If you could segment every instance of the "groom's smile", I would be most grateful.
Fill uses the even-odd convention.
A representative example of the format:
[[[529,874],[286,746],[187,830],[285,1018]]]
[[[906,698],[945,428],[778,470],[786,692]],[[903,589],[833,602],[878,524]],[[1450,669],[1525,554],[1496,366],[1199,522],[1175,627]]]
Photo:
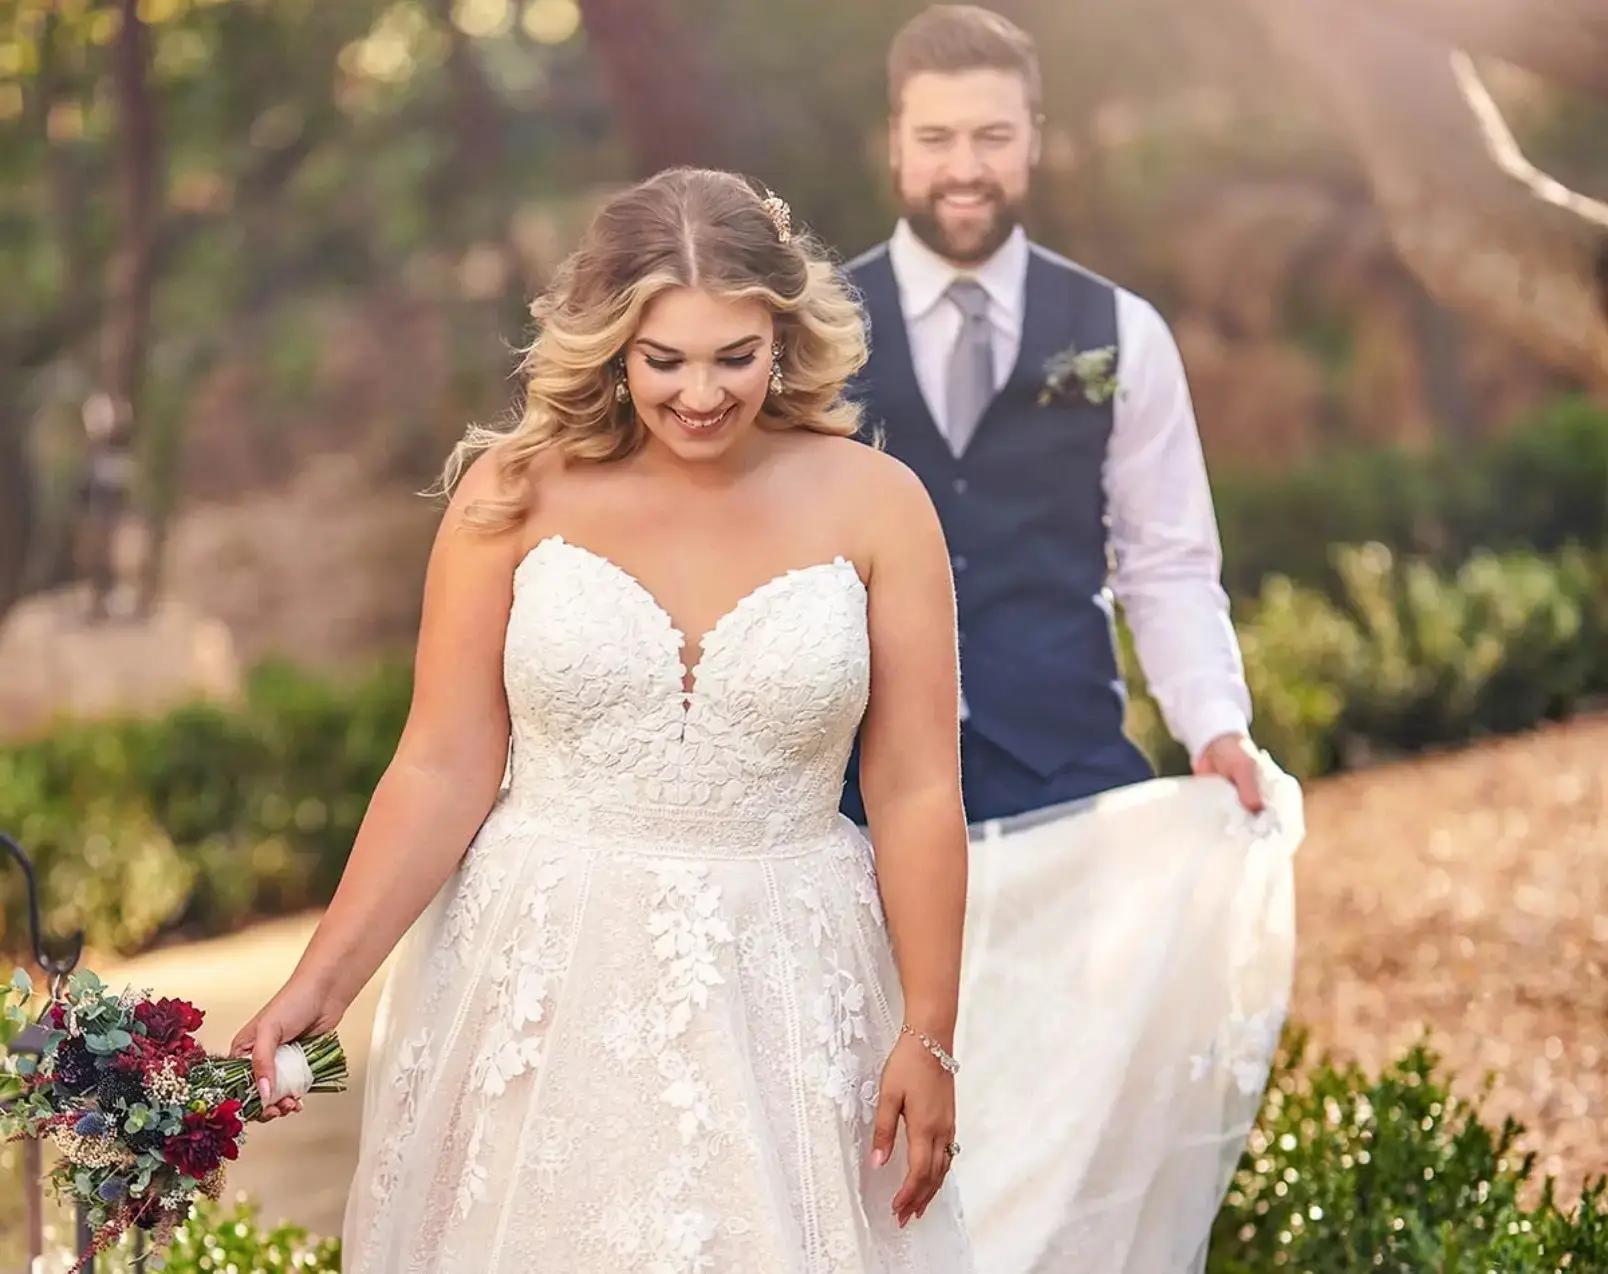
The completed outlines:
[[[1006,240],[1017,223],[1039,153],[1038,124],[1024,79],[1014,72],[990,67],[954,72],[922,71],[904,81],[890,125],[890,159],[902,211],[917,236],[955,265],[974,265],[986,259]]]

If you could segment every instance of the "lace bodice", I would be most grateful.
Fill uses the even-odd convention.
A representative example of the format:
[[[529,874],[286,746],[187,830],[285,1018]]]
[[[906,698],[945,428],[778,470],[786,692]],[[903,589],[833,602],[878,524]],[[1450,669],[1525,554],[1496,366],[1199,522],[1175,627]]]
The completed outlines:
[[[682,847],[700,857],[774,852],[827,830],[835,820],[847,757],[866,704],[869,674],[865,587],[845,557],[784,572],[745,594],[704,636],[695,666],[683,665],[684,635],[644,585],[608,559],[556,536],[539,541],[516,569],[504,667],[513,737],[508,803],[614,844],[651,841],[657,853]]]

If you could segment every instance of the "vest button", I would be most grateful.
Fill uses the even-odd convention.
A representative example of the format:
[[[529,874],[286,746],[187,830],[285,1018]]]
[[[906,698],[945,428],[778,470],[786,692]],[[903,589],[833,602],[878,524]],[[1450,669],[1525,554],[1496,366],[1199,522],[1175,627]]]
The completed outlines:
[[[955,572],[964,572],[967,568],[968,563],[965,556],[956,554],[952,558],[952,565]]]
[[[967,492],[969,485],[967,481],[964,477],[958,477],[954,479],[952,486],[955,493],[964,495]]]

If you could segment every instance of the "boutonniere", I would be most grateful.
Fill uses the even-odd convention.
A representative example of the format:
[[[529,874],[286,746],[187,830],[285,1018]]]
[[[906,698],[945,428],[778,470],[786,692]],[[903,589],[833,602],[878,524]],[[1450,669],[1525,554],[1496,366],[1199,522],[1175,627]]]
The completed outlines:
[[[1040,406],[1047,406],[1057,401],[1068,401],[1075,390],[1089,403],[1097,405],[1110,401],[1119,388],[1116,373],[1117,350],[1115,346],[1104,346],[1081,351],[1072,345],[1049,358],[1044,365],[1045,379],[1037,400]]]

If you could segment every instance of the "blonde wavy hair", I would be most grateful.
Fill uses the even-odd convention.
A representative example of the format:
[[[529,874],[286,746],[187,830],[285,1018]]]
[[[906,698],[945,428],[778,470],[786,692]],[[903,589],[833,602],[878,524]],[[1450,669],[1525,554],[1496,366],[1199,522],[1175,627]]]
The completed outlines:
[[[728,299],[759,299],[772,311],[786,390],[769,396],[757,422],[766,429],[801,429],[849,437],[860,430],[859,410],[841,391],[867,357],[866,328],[857,299],[812,235],[795,230],[785,239],[763,204],[766,194],[742,177],[718,170],[675,168],[661,173],[612,197],[593,219],[577,249],[561,265],[550,288],[530,306],[539,332],[523,354],[524,407],[510,428],[472,425],[454,448],[432,493],[449,493],[475,455],[492,448],[502,487],[523,491],[530,466],[543,453],[555,449],[567,459],[605,461],[626,457],[643,445],[647,433],[630,401],[618,402],[615,389],[623,374],[622,355],[651,299],[672,287],[697,287]],[[465,524],[491,533],[522,522],[528,503],[521,497],[477,500],[465,510]]]

